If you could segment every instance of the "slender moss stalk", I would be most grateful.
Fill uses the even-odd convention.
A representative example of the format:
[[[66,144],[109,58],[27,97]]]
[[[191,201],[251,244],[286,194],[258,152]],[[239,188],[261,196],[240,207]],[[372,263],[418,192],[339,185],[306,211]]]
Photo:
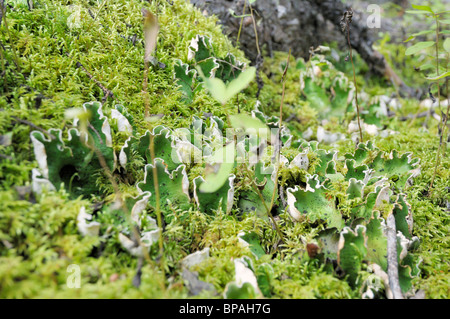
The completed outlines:
[[[95,20],[98,16],[101,11],[106,3],[109,1],[107,0],[106,0],[102,1],[102,2],[93,19]]]
[[[148,79],[149,65],[148,61],[145,60],[144,63],[144,70],[143,89],[144,100],[145,110],[144,117],[147,118],[149,117],[150,111],[149,113],[150,108],[150,104],[148,94]]]
[[[259,57],[261,56],[261,52],[259,46],[259,42],[255,17],[254,19],[253,9],[250,3],[249,6],[250,12],[252,19],[255,34],[256,48],[257,48],[258,56]]]
[[[242,30],[243,22],[245,15],[246,8],[247,4],[247,1],[245,1],[244,4],[241,20],[240,22],[240,26],[238,31],[237,40],[236,39],[237,44],[239,44],[240,36]]]
[[[352,21],[352,17],[353,13],[352,10],[345,12],[341,22],[345,24],[345,26],[344,30],[348,31],[347,32],[347,38],[349,50],[350,58],[352,66],[353,72],[353,77],[355,89],[355,99],[357,111],[357,118],[360,135],[360,142],[363,142],[363,135],[361,127],[360,118],[360,109],[358,99],[358,89],[356,79],[356,75],[355,68],[353,60],[352,49],[350,39],[350,24]]]
[[[125,214],[126,219],[135,238],[139,246],[141,246],[143,251],[144,257],[150,264],[154,264],[150,257],[147,249],[140,240],[140,235],[136,229],[133,225],[131,218],[131,213],[125,204],[122,198],[122,195],[110,169],[107,164],[105,159],[103,155],[98,148],[94,146],[92,135],[87,131],[88,137],[88,141],[86,144],[96,155],[99,161],[100,166],[101,166],[110,182],[113,187],[116,198],[120,199],[120,204]],[[91,129],[95,130],[92,126]]]
[[[274,189],[272,195],[270,205],[267,204],[262,194],[254,180],[252,180],[252,186],[257,193],[261,200],[266,210],[268,216],[272,221],[279,236],[284,243],[284,237],[278,225],[271,212],[275,201],[276,196],[276,192],[278,188],[278,176],[280,160],[280,156],[281,146],[275,150],[276,152],[275,157],[276,155],[275,174]],[[281,131],[282,123],[282,114],[284,101],[285,91],[285,81],[290,59],[291,54],[291,50],[289,50],[289,54],[284,72],[282,77],[283,87],[282,92],[282,96],[280,106],[279,129],[277,139],[277,143],[280,143],[279,135]],[[250,179],[253,174],[248,168],[246,164],[244,164],[247,174]]]
[[[288,71],[291,54],[291,50],[289,50],[289,54],[287,60],[285,69],[283,73],[282,80],[282,95],[280,105],[279,126],[278,134],[277,139],[277,143],[281,143],[280,138],[282,123],[282,118],[283,118],[282,114],[285,94],[285,87],[287,71]],[[272,208],[275,200],[276,194],[276,192],[278,188],[278,177],[280,161],[281,144],[280,146],[276,151],[276,178],[274,190],[272,196],[270,207]]]
[[[256,192],[260,198],[266,210],[268,216],[272,221],[279,236],[282,241],[284,242],[284,237],[276,221],[271,213],[271,209],[272,207],[269,208],[258,186],[252,178],[253,174],[254,175],[252,171],[248,168],[246,164],[244,162],[244,167],[246,171],[247,175],[248,178],[251,179],[251,184],[253,188]]]
[[[436,156],[436,161],[434,170],[431,182],[429,188],[428,192],[428,196],[431,196],[433,186],[437,172],[440,162],[440,155],[443,144],[444,143],[445,133],[447,127],[447,123],[449,115],[450,107],[448,83],[448,80],[446,80],[447,103],[447,108],[446,112],[445,117],[442,122],[443,126],[440,135],[439,144]],[[436,76],[439,77],[439,58],[438,54],[439,54],[438,48],[439,40],[439,22],[437,14],[435,17],[436,19]],[[440,93],[439,80],[437,80],[438,92],[438,107],[440,110]],[[447,54],[447,64],[446,71],[448,71],[448,66],[449,54]]]

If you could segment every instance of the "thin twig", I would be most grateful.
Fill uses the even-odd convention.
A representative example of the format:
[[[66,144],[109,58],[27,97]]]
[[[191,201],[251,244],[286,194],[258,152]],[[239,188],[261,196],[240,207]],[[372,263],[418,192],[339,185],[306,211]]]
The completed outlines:
[[[108,97],[113,97],[111,98],[115,99],[114,94],[104,86],[96,79],[92,76],[88,70],[79,62],[77,62],[76,65],[77,68],[80,68],[85,72],[87,76],[97,84],[97,86],[101,88],[104,94],[104,96],[102,99],[102,103],[106,102],[106,101]]]
[[[254,17],[252,5],[249,3],[250,14],[252,19],[255,36],[256,48],[257,48],[256,67],[256,81],[258,86],[258,90],[256,94],[256,98],[258,99],[262,88],[263,88],[264,84],[263,80],[261,78],[260,73],[260,69],[262,65],[264,60],[261,54],[260,48],[259,46],[259,42],[257,29],[255,17]]]
[[[284,102],[286,77],[289,66],[290,59],[291,55],[291,50],[289,50],[289,54],[287,60],[285,69],[282,76],[282,80],[283,84],[282,89],[282,95],[280,104],[279,127],[279,128],[277,136],[277,142],[276,142],[278,146],[275,150],[276,154],[275,153],[276,159],[276,178],[274,190],[272,196],[270,206],[272,210],[272,206],[273,207],[276,195],[276,191],[278,187],[278,177],[280,160],[281,144],[281,139],[280,139],[282,124],[282,118],[283,118],[282,114]]]
[[[53,140],[57,138],[52,134],[50,133],[46,130],[40,127],[29,121],[21,119],[15,116],[11,116],[15,121],[20,123],[25,124],[33,128],[42,132],[46,135],[51,139]]]
[[[79,68],[81,68],[89,78],[90,79],[95,82],[98,87],[103,91],[104,95],[104,96],[102,99],[102,103],[106,102],[107,98],[110,97],[114,99],[115,99],[114,94],[109,90],[95,78],[93,76],[81,63],[77,61],[76,63],[76,67]],[[67,52],[66,54],[67,56],[72,59],[72,58]]]
[[[271,208],[268,207],[266,202],[262,194],[254,180],[250,177],[253,175],[245,163],[244,164],[244,169],[245,167],[247,173],[247,177],[251,179],[251,184],[254,189],[260,198],[266,210],[267,214],[272,221],[279,236],[282,241],[284,242],[284,237],[276,222],[276,221],[271,213]]]
[[[123,209],[127,222],[129,225],[131,230],[134,237],[134,240],[142,249],[144,257],[149,264],[153,264],[147,249],[143,244],[140,239],[140,235],[136,228],[135,228],[131,219],[131,213],[122,198],[122,195],[118,186],[108,165],[107,164],[105,159],[103,155],[93,142],[89,144],[89,140],[92,141],[92,135],[87,131],[88,137],[88,141],[86,144],[91,150],[95,152],[100,165],[105,173],[110,182],[113,187],[116,197],[119,201],[122,209]]]
[[[256,23],[253,13],[253,9],[250,3],[249,5],[250,13],[252,18],[254,30],[255,34],[256,46],[258,54],[258,56],[261,56],[261,52],[260,52],[258,36],[257,30]]]
[[[244,1],[244,5],[241,19],[240,24],[240,26],[238,32],[237,39],[236,43],[239,44],[239,41],[242,28],[243,24],[244,16],[245,18],[245,13],[246,9],[247,1]]]
[[[353,71],[353,77],[355,89],[355,99],[357,111],[357,119],[359,128],[360,136],[360,142],[363,142],[363,135],[361,126],[360,121],[360,109],[358,99],[358,89],[356,79],[356,75],[354,63],[353,61],[352,48],[350,40],[350,28],[351,18],[353,13],[350,9],[350,11],[346,11],[344,15],[346,25],[347,33],[347,37],[351,62]]]
[[[428,115],[430,111],[423,111],[425,112],[420,112],[416,114],[410,114],[405,116],[401,116],[397,118],[400,121],[414,120],[418,118],[422,118],[428,116]],[[390,118],[395,117],[398,115],[395,113],[390,113],[388,116]],[[433,109],[430,114],[434,114],[435,113]]]

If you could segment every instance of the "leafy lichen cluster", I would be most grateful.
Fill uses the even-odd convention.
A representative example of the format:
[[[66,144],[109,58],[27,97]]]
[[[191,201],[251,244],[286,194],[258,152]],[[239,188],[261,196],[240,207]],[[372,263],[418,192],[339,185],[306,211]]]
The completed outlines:
[[[269,155],[249,169],[259,186],[262,198],[268,203],[277,184],[274,212],[284,237],[282,243],[239,162],[226,175],[226,183],[215,192],[200,192],[201,185],[206,182],[210,167],[192,160],[199,155],[211,159],[217,148],[230,141],[223,137],[225,129],[234,125],[228,117],[239,109],[271,128],[278,127],[277,113],[281,91],[279,83],[287,57],[281,53],[266,62],[261,75],[265,83],[258,102],[255,97],[256,84],[222,105],[210,97],[199,74],[229,82],[236,78],[248,62],[221,32],[214,17],[206,17],[184,1],[116,1],[104,4],[96,1],[41,1],[32,8],[12,0],[6,15],[9,29],[1,34],[4,64],[0,102],[0,131],[2,142],[0,162],[0,296],[9,298],[54,297],[112,298],[135,297],[157,298],[211,297],[336,298],[385,297],[386,287],[379,281],[386,269],[384,219],[394,213],[398,230],[400,277],[404,294],[422,287],[430,298],[448,298],[448,215],[445,211],[450,161],[444,157],[431,199],[425,196],[436,148],[434,128],[421,133],[419,123],[389,119],[381,110],[387,101],[380,97],[386,88],[362,98],[366,124],[398,132],[377,136],[376,147],[371,142],[354,147],[351,130],[340,124],[352,118],[352,84],[320,51],[307,62],[298,59],[288,71],[283,119],[291,117],[282,130],[281,164],[278,176],[260,173],[271,166]],[[149,69],[148,94],[154,121],[151,128],[144,117],[142,84],[143,64],[142,5],[158,15],[160,30],[154,65]],[[157,172],[164,228],[157,228],[153,167]],[[67,284],[69,264],[81,267],[81,288],[73,289]],[[151,260],[162,263],[144,263],[138,287],[135,276],[143,249],[148,249]],[[65,118],[66,109],[80,108],[72,124]],[[257,142],[244,138],[240,145],[245,151],[257,146]],[[416,101],[404,100],[403,112],[417,109]],[[164,258],[160,257],[156,242],[162,233]],[[149,148],[153,140],[156,159],[153,164]],[[133,228],[141,234],[139,247]],[[97,82],[114,94],[110,97]],[[308,141],[321,136],[321,143]],[[203,289],[192,289],[194,282]],[[112,186],[111,175],[119,189]],[[376,139],[367,130],[368,139]]]

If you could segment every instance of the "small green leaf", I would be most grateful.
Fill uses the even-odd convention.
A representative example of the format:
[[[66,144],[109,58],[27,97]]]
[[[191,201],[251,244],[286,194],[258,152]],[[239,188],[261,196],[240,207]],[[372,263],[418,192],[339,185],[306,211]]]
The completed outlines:
[[[366,227],[367,241],[367,260],[373,263],[378,264],[385,272],[387,269],[387,239],[384,233],[385,223],[384,219],[380,215],[380,211],[374,211],[372,216],[369,221]]]
[[[450,52],[450,38],[446,38],[444,42],[443,46],[446,52],[447,51],[449,54]]]
[[[421,71],[430,69],[434,69],[435,67],[435,65],[429,63],[425,63],[427,64],[424,64],[419,67]]]
[[[258,136],[267,140],[270,136],[270,131],[267,125],[266,125],[259,119],[246,114],[239,114],[237,115],[230,115],[229,118],[231,124],[233,128],[241,128],[245,130],[243,131],[254,133]]]
[[[405,43],[410,41],[416,38],[414,37],[416,36],[410,36],[403,42]]]
[[[423,30],[425,31],[421,31],[417,33],[412,34],[412,36],[416,37],[419,36],[429,34],[435,32],[435,30]]]
[[[229,213],[231,211],[233,203],[234,187],[234,181],[235,175],[231,175],[228,179],[228,184],[226,181],[217,191],[208,193],[202,192],[198,192],[197,189],[203,182],[204,184],[204,179],[200,176],[196,177],[193,181],[194,187],[194,198],[201,211],[209,214],[215,210],[221,208],[223,212]]]
[[[256,73],[256,67],[249,67],[239,75],[236,79],[232,81],[227,85],[221,80],[217,78],[206,78],[200,68],[197,68],[204,82],[206,87],[213,97],[222,104],[226,104],[226,102],[247,87],[254,78]]]
[[[446,72],[438,76],[434,77],[428,77],[425,79],[432,81],[436,81],[443,78],[450,76],[450,71],[449,71],[447,72]]]
[[[258,286],[264,296],[264,297],[269,298],[271,297],[271,282],[275,276],[274,271],[271,265],[264,263],[259,266],[256,272]]]
[[[359,224],[354,231],[348,227],[344,228],[340,235],[338,255],[338,264],[346,274],[349,282],[352,287],[355,287],[359,274],[362,268],[362,260],[366,258],[367,253],[366,240],[367,242],[366,228]]]
[[[430,7],[428,6],[422,5],[418,5],[412,4],[412,7],[415,9],[429,12],[433,14],[434,14],[434,13]]]
[[[409,10],[404,11],[409,14],[429,14],[429,12],[428,11],[424,11],[420,10],[421,11]]]
[[[244,283],[240,286],[233,282],[227,285],[224,292],[224,298],[229,299],[253,299],[257,297],[255,290],[251,284],[247,282]]]
[[[250,233],[245,233],[240,236],[241,239],[249,244],[249,248],[252,253],[258,258],[260,258],[264,255],[266,254],[260,243],[260,240],[258,236],[255,232],[248,232]]]
[[[160,204],[162,208],[166,207],[169,201],[173,204],[185,209],[188,204],[190,199],[188,190],[189,186],[189,182],[186,173],[185,165],[179,165],[178,168],[170,172],[167,169],[166,163],[161,158],[155,158],[154,165],[150,164],[145,165],[145,171],[144,180],[139,182],[137,185],[138,191],[141,193],[148,191],[152,194],[156,194],[153,171],[155,164],[158,183],[157,185],[160,197]],[[154,209],[157,205],[156,197],[152,196],[149,201],[149,203]]]
[[[410,47],[406,50],[405,55],[411,55],[421,51],[422,50],[429,47],[433,46],[436,43],[433,41],[427,41],[423,42],[419,42]]]
[[[214,164],[207,167],[208,172],[206,174],[205,178],[205,182],[200,185],[199,188],[200,191],[206,193],[211,193],[215,192],[220,189],[223,185],[228,179],[231,172],[234,166],[235,150],[235,143],[231,142],[226,146],[217,150],[212,156],[212,160]]]
[[[414,39],[419,36],[432,33],[436,31],[434,30],[426,30],[422,31],[412,34],[409,38],[402,42],[406,42],[404,43],[411,41],[413,39]]]

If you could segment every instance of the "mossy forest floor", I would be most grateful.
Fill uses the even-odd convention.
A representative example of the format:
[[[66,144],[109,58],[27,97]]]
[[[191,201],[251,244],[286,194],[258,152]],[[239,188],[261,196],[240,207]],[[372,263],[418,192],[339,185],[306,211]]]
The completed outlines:
[[[364,142],[372,146],[360,151],[361,158],[355,156],[355,132],[349,132],[349,123],[357,118],[352,99],[354,90],[351,65],[343,60],[348,52],[339,52],[332,43],[329,50],[316,51],[310,61],[291,56],[287,73],[283,113],[285,132],[281,154],[289,163],[302,151],[309,161],[306,167],[284,167],[279,170],[277,195],[272,212],[283,237],[283,241],[261,204],[248,208],[252,202],[261,202],[242,166],[236,165],[231,173],[235,178],[217,191],[217,198],[213,200],[197,191],[199,176],[207,178],[208,172],[203,163],[169,167],[170,173],[177,171],[177,178],[158,170],[162,214],[162,248],[158,237],[149,248],[148,258],[140,257],[133,241],[127,246],[119,237],[134,238],[125,211],[134,211],[137,199],[143,200],[149,190],[151,196],[140,211],[140,231],[153,229],[146,222],[158,220],[149,153],[139,148],[124,148],[127,141],[138,140],[148,131],[163,124],[172,139],[155,144],[157,157],[178,143],[175,136],[181,127],[194,132],[199,120],[204,119],[203,130],[217,125],[221,130],[231,125],[228,116],[239,113],[258,115],[268,126],[277,126],[282,93],[282,77],[288,53],[275,53],[274,58],[266,57],[258,75],[264,84],[257,99],[258,86],[256,81],[223,105],[217,102],[202,85],[196,66],[209,69],[198,56],[191,60],[192,40],[201,34],[209,58],[225,71],[228,64],[249,67],[250,63],[222,32],[215,17],[205,16],[183,0],[165,1],[59,1],[39,0],[30,11],[26,0],[6,1],[6,14],[0,27],[0,298],[192,298],[255,297],[278,298],[386,298],[385,288],[371,266],[375,259],[383,268],[385,256],[373,256],[371,247],[385,240],[382,234],[371,238],[375,221],[383,220],[395,209],[406,208],[411,229],[402,230],[407,241],[417,237],[420,242],[400,262],[405,297],[423,289],[427,298],[450,298],[450,214],[449,210],[450,152],[444,148],[431,194],[428,190],[435,166],[439,143],[438,122],[433,118],[401,118],[425,111],[419,100],[398,97],[395,87],[369,74],[367,66],[356,56],[356,70],[364,123],[371,125],[364,134]],[[69,133],[83,129],[65,114],[68,109],[82,109],[84,103],[101,101],[104,118],[92,114],[90,124],[102,153],[112,171],[115,188],[95,152],[84,147],[75,134],[69,140]],[[143,7],[156,14],[160,26],[155,57],[159,63],[150,64],[147,93],[143,90],[144,50],[141,11]],[[377,46],[407,83],[427,88],[413,67],[420,57],[404,57],[404,46],[392,44],[386,39]],[[350,175],[349,158],[376,171],[378,180],[385,177],[386,202],[368,208],[371,194],[379,195],[381,188],[357,177],[365,174],[357,169]],[[209,258],[183,271],[183,258],[209,247]],[[100,226],[95,235],[81,234],[80,211],[85,213]],[[327,251],[322,235],[333,233],[345,243],[336,259],[336,251]],[[235,284],[237,267],[245,267],[257,280],[257,286]],[[258,179],[261,197],[269,198],[274,188],[272,180],[268,174],[266,180]],[[307,204],[313,193],[307,189],[317,181],[322,185],[313,195],[322,197],[311,200],[312,216]],[[129,210],[113,205],[117,194],[128,200]],[[80,270],[79,289],[74,284],[71,264]],[[36,181],[53,183],[55,190],[36,188]],[[144,119],[145,99],[149,101],[152,122]],[[102,125],[109,122],[111,143],[107,142]],[[305,215],[298,222],[292,215],[292,206]],[[121,129],[120,123],[125,117],[133,131]],[[396,115],[391,117],[383,111],[387,104]],[[187,67],[185,77],[179,75],[180,67]],[[45,146],[45,152],[37,153],[37,145]],[[324,210],[338,217],[329,220]],[[46,179],[42,164],[50,169]],[[359,195],[354,195],[350,186],[359,189]],[[406,205],[398,206],[404,193]],[[41,140],[33,145],[32,136]]]

